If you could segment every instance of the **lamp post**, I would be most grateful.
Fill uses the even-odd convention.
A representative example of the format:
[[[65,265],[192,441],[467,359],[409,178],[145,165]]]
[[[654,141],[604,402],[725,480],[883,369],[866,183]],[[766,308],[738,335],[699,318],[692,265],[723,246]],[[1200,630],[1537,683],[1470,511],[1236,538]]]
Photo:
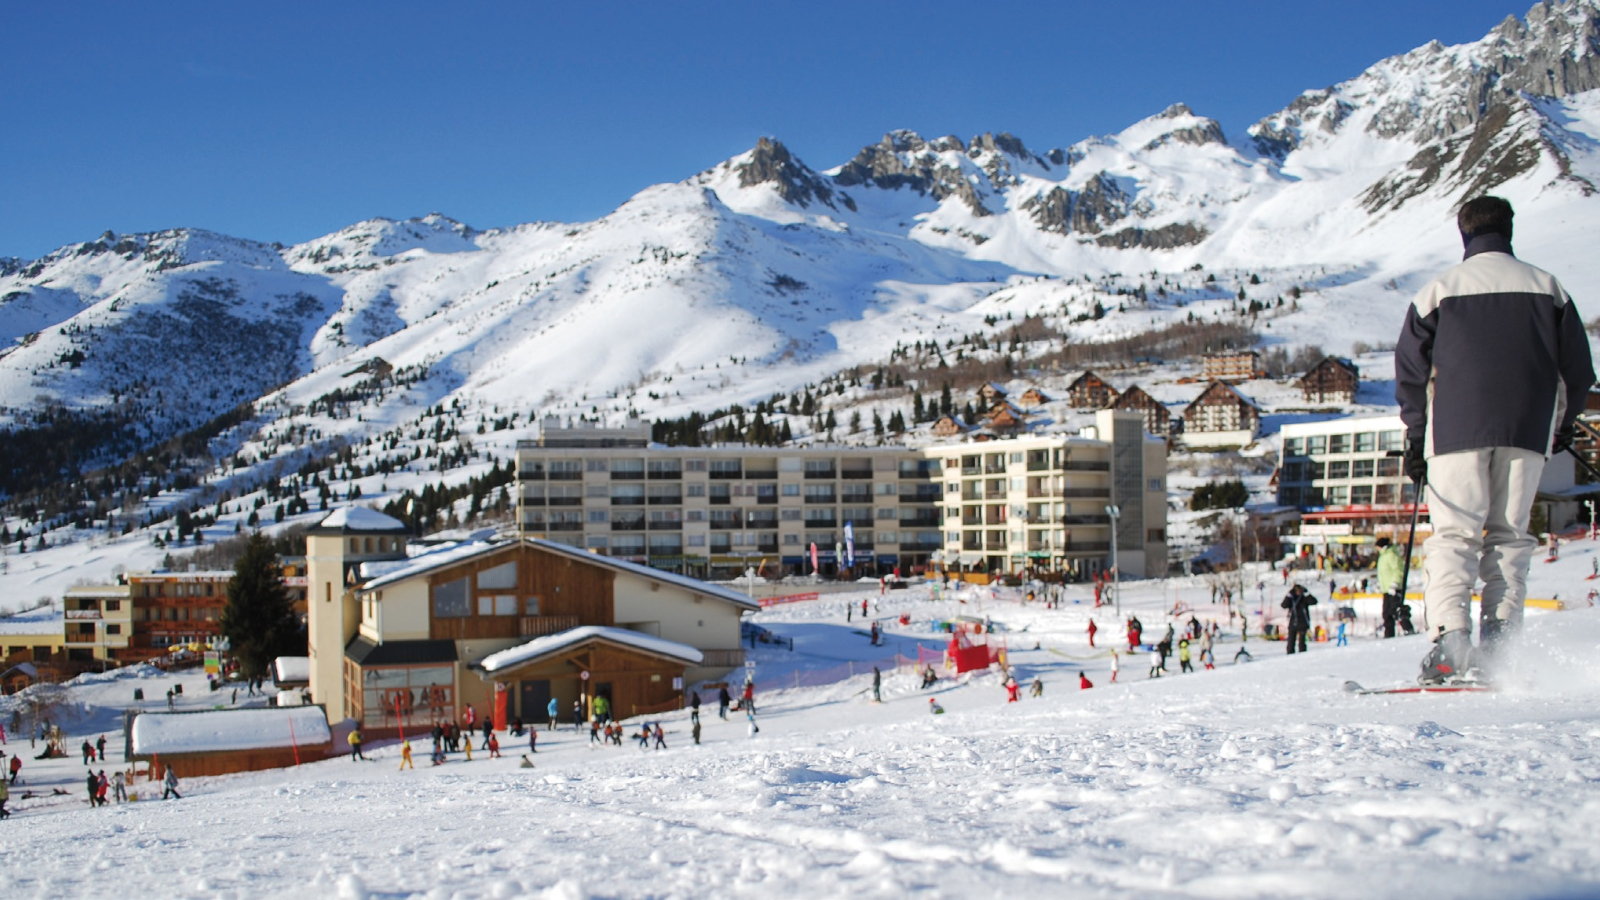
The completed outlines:
[[[1117,535],[1120,510],[1117,505],[1107,505],[1104,510],[1110,519],[1111,529],[1112,590],[1118,618],[1121,619],[1120,596],[1120,574],[1117,555],[1118,547]]]

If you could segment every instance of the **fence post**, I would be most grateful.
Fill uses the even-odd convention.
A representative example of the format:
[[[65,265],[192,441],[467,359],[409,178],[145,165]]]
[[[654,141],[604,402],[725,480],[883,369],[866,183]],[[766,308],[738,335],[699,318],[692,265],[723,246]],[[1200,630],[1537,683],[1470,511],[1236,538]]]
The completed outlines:
[[[795,669],[794,675],[796,688],[800,687],[800,678],[799,671]]]

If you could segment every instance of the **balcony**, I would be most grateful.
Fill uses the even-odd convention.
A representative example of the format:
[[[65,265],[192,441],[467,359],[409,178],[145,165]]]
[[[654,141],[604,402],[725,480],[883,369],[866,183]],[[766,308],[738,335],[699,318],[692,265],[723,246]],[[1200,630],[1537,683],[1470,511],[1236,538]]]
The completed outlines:
[[[681,480],[682,476],[681,470],[650,470],[648,473],[649,480]]]
[[[1047,460],[1030,460],[1027,464],[1026,470],[1030,472],[1044,471],[1048,471],[1052,468]]]
[[[1002,463],[987,463],[983,468],[983,473],[987,475],[1003,475],[1006,471],[1006,465]]]
[[[631,519],[625,520],[613,519],[611,526],[611,531],[642,531],[646,530],[646,522],[641,518],[639,519]]]
[[[653,495],[648,498],[648,505],[681,505],[683,501],[682,495]]]
[[[709,649],[701,650],[702,660],[700,666],[707,668],[737,668],[743,666],[745,659],[745,652],[743,648],[737,649]]]
[[[578,627],[580,619],[576,616],[524,616],[519,619],[519,635],[523,637],[535,637],[557,633]]]
[[[548,532],[575,532],[583,530],[583,522],[550,522],[547,527]]]
[[[643,496],[635,497],[614,497],[610,498],[610,506],[643,506],[647,503]]]
[[[94,633],[69,633],[65,635],[65,644],[69,646],[76,646],[95,645],[99,643]]]
[[[1029,487],[1025,495],[1029,498],[1059,498],[1063,497],[1063,490],[1059,488]]]
[[[1110,470],[1110,465],[1109,461],[1068,461],[1063,466],[1064,469],[1072,471],[1095,471],[1106,472]]]
[[[764,554],[777,554],[779,551],[779,545],[775,542],[763,543],[757,545],[757,552]]]
[[[624,480],[644,480],[645,474],[643,470],[613,470],[610,474],[611,480],[615,481]]]
[[[682,527],[682,521],[651,521],[649,524],[649,531],[681,531]]]
[[[1067,488],[1061,491],[1060,495],[1069,498],[1109,498],[1112,490],[1108,485],[1103,487],[1075,488]]]
[[[546,500],[549,506],[581,506],[583,501],[583,497],[550,497]]]
[[[1093,553],[1108,552],[1111,547],[1110,542],[1071,542],[1059,549],[1063,553]]]
[[[541,507],[546,505],[546,499],[542,496],[532,497],[534,496],[524,496],[521,500],[522,505],[527,506],[539,506]]]
[[[873,476],[873,471],[870,468],[866,469],[845,469],[841,470],[840,477],[845,480],[870,480]]]
[[[899,550],[904,553],[907,552],[935,552],[943,549],[943,544],[939,542],[912,542],[902,541],[899,545]]]
[[[837,502],[835,495],[830,494],[820,494],[808,495],[804,497],[805,504],[827,504],[831,505]]]
[[[837,519],[831,516],[826,518],[806,518],[804,522],[805,528],[832,528],[837,526]]]
[[[778,477],[777,469],[768,471],[749,471],[745,472],[744,476],[747,480],[756,481],[762,480],[771,481],[776,481]]]
[[[527,467],[519,470],[517,474],[518,479],[523,481],[544,480],[545,476],[545,470],[541,467]]]
[[[899,518],[898,522],[901,527],[915,527],[938,528],[943,526],[943,518],[935,513],[931,513]]]
[[[962,476],[965,477],[981,475],[982,471],[981,467],[973,466],[963,466],[960,471]]]
[[[93,609],[66,610],[64,614],[65,618],[69,620],[98,620],[102,618],[101,611],[97,608]]]
[[[713,470],[709,472],[709,477],[714,480],[737,480],[743,477],[741,468],[734,468],[723,470]]]
[[[1057,520],[1062,524],[1067,525],[1109,525],[1110,519],[1108,515],[1067,515],[1061,517]]]
[[[836,479],[836,473],[834,469],[822,470],[811,470],[807,469],[804,474],[805,479],[810,480],[832,480]]]
[[[548,473],[548,479],[552,481],[581,481],[584,473],[580,470],[567,470],[561,471],[553,470]]]
[[[711,530],[737,530],[742,528],[742,525],[738,519],[724,520],[713,519],[710,523]]]

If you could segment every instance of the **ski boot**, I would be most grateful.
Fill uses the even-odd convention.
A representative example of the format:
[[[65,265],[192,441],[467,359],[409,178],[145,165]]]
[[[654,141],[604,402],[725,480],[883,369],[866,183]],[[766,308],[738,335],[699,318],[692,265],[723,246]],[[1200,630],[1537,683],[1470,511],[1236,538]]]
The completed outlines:
[[[1504,672],[1511,649],[1511,645],[1519,629],[1520,622],[1495,619],[1482,619],[1479,626],[1479,642],[1477,650],[1473,653],[1472,662],[1479,681],[1486,684],[1490,683]]]
[[[1425,686],[1476,682],[1477,672],[1474,663],[1474,649],[1471,642],[1470,631],[1463,629],[1442,633],[1436,640],[1433,647],[1422,662],[1418,683]]]

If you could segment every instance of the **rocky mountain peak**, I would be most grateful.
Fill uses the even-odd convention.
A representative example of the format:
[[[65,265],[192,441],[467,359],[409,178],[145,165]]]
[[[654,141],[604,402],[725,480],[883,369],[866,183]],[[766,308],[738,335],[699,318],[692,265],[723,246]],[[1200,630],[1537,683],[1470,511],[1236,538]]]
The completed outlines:
[[[814,201],[833,207],[833,192],[824,179],[791,154],[780,141],[762,136],[745,162],[737,165],[741,187],[751,187],[762,184],[771,184],[783,201],[805,207]]]

